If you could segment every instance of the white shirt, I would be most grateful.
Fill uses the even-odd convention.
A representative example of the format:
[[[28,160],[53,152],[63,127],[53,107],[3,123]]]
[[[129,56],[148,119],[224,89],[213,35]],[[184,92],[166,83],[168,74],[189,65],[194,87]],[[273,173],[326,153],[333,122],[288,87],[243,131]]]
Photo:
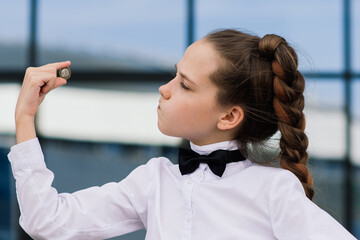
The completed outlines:
[[[113,237],[144,228],[147,230],[146,240],[186,240],[190,239],[203,240],[272,240],[276,239],[283,240],[351,240],[356,239],[329,215],[318,207],[306,197],[302,185],[294,175],[286,170],[253,164],[248,160],[229,163],[222,177],[213,174],[206,164],[201,164],[195,172],[182,176],[178,167],[163,157],[150,159],[146,165],[139,166],[123,180],[117,183],[109,183],[99,187],[93,187],[73,193],[59,193],[51,186],[54,175],[46,166],[38,139],[35,139],[13,146],[8,156],[12,166],[13,174],[16,180],[16,190],[21,213],[20,223],[27,233],[36,239],[103,239]],[[191,145],[192,149],[201,154],[207,154],[218,149],[232,150],[237,148],[235,142],[223,142],[204,146]]]

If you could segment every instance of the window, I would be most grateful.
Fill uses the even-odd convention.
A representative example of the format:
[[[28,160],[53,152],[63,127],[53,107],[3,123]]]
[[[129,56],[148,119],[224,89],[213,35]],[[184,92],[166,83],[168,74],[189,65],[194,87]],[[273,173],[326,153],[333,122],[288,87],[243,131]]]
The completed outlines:
[[[66,0],[64,1],[41,1],[39,8],[39,59],[40,64],[62,60],[72,60],[72,68],[83,69],[87,71],[100,70],[129,70],[150,72],[168,70],[180,59],[184,50],[185,32],[184,25],[185,7],[184,2],[159,0],[151,1],[118,1],[114,0],[108,1],[85,0],[77,1]]]
[[[27,63],[27,47],[28,35],[29,31],[28,28],[29,22],[28,24],[29,1],[23,0],[16,0],[12,1],[4,1],[1,3],[0,26],[0,54],[1,52],[0,61],[0,70],[23,70]]]
[[[342,2],[337,0],[323,1],[313,1],[309,0],[301,1],[264,1],[260,0],[250,1],[245,1],[227,0],[223,1],[209,0],[197,0],[197,30],[196,34],[197,38],[201,38],[209,32],[219,28],[237,28],[241,30],[250,31],[260,36],[270,33],[277,34],[284,37],[290,43],[294,43],[293,45],[299,54],[300,60],[300,69],[308,71],[338,71],[343,69],[342,41]]]

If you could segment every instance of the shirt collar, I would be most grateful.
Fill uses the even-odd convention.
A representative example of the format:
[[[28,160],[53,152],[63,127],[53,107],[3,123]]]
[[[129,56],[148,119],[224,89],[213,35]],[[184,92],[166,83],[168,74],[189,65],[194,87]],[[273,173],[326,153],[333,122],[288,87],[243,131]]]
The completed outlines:
[[[234,150],[239,149],[237,140],[232,140],[228,141],[225,141],[201,146],[193,144],[191,141],[190,144],[191,149],[201,155],[207,155],[214,151],[219,150]],[[220,177],[214,174],[210,174],[205,177],[209,179],[209,180],[214,179],[223,179],[234,174],[238,173],[248,167],[252,165],[251,161],[247,159],[248,160],[238,162],[228,163],[224,173],[222,177]],[[198,170],[204,171],[206,169],[212,173],[208,168],[208,165],[206,164],[201,163]],[[191,175],[189,176],[194,175],[195,171],[194,173],[190,174]]]
[[[198,146],[200,145],[195,145],[194,143],[190,142],[190,145],[191,149],[201,155],[207,155],[214,151],[219,150],[234,150],[238,149],[238,144],[236,140],[232,140],[228,141],[224,141],[206,145]]]

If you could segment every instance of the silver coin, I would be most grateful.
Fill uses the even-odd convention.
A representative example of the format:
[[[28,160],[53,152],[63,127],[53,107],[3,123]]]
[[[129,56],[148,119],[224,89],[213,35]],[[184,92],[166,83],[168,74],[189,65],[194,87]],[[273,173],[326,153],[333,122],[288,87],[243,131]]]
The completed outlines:
[[[71,75],[71,71],[70,68],[66,67],[67,68],[63,68],[59,70],[59,75],[60,77],[65,79],[69,79]]]

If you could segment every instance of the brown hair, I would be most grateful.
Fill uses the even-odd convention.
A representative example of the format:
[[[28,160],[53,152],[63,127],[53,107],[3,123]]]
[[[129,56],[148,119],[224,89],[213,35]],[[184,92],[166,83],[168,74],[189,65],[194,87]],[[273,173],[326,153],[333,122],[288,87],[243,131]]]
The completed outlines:
[[[210,76],[211,80],[220,88],[217,97],[218,102],[223,105],[234,104],[240,105],[244,111],[244,118],[236,138],[246,152],[248,144],[255,144],[267,140],[279,130],[281,134],[280,143],[280,166],[293,172],[301,182],[308,198],[312,200],[314,194],[312,178],[310,173],[306,166],[308,159],[308,155],[306,151],[308,144],[308,139],[304,132],[305,126],[305,118],[303,113],[304,103],[303,93],[305,85],[305,81],[301,73],[297,70],[298,66],[297,56],[293,48],[289,46],[285,39],[272,33],[261,38],[234,30],[222,30],[208,34],[204,39],[211,43],[222,59],[222,64],[217,71]]]

